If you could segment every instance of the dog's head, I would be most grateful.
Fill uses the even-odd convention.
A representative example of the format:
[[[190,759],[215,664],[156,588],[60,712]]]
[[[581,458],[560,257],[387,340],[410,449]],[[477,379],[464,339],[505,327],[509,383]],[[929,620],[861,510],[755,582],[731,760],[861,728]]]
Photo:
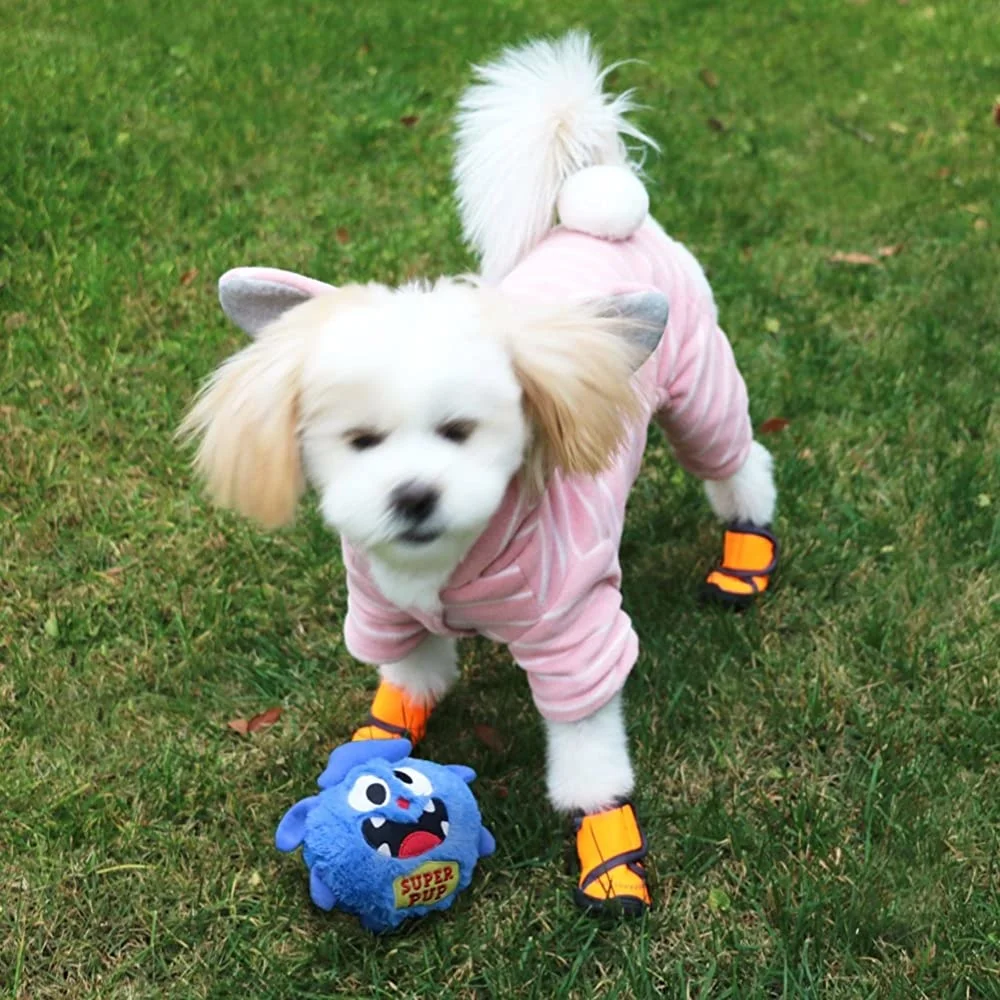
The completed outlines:
[[[595,474],[611,462],[639,408],[631,376],[657,345],[667,318],[664,297],[644,292],[554,309],[526,305],[472,282],[442,280],[431,287],[331,286],[280,271],[240,268],[221,279],[220,296],[226,313],[255,338],[214,373],[183,423],[182,433],[200,441],[196,462],[214,500],[273,528],[289,521],[307,481],[316,487],[324,520],[352,544],[402,568],[447,560],[469,547],[499,507],[511,479],[520,472],[535,489],[557,468],[567,474]]]

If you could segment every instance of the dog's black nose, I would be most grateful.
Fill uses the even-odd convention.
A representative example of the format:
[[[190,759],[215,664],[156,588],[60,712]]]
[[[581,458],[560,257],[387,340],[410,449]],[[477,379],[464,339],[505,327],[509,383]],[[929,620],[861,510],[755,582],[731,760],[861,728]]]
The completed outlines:
[[[400,515],[415,523],[421,523],[431,516],[437,505],[440,496],[436,489],[416,481],[412,481],[402,484],[394,489],[391,495],[392,508]]]

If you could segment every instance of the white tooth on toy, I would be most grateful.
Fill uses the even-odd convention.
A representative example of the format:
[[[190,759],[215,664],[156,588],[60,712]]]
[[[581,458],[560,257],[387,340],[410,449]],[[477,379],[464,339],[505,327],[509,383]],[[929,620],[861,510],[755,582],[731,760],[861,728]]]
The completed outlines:
[[[441,825],[441,829],[442,833],[445,837],[448,835],[449,827],[449,821],[442,821]]]
[[[382,827],[386,821],[384,817],[380,817],[376,816],[371,818],[369,822],[370,822],[373,827],[378,828]]]
[[[392,857],[391,850],[388,844],[382,843],[377,849],[377,853],[385,857]]]
[[[426,813],[431,813],[435,812],[435,805],[433,801],[429,801],[425,806],[423,811]]]

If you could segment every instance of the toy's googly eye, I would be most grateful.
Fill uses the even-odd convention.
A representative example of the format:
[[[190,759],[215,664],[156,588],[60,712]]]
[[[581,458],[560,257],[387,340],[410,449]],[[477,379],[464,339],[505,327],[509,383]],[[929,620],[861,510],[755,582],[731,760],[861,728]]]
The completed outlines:
[[[407,787],[414,796],[429,796],[434,790],[430,780],[422,773],[412,768],[405,767],[393,770],[394,776]]]
[[[385,805],[389,800],[390,795],[387,783],[383,780],[372,775],[362,775],[354,783],[347,797],[348,805],[357,812],[367,812]]]

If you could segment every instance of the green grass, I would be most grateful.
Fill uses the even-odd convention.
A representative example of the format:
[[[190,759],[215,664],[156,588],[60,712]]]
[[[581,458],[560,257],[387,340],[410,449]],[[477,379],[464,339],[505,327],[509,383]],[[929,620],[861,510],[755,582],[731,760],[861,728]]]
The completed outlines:
[[[0,6],[0,978],[9,998],[150,997],[1000,997],[1000,598],[1000,222],[996,191],[1000,132],[990,115],[1000,88],[1000,24],[993,0],[794,0],[784,3],[576,0],[171,3],[24,0]],[[449,191],[449,120],[468,67],[510,40],[586,24],[613,58],[637,58],[614,75],[647,103],[640,122],[664,147],[647,165],[654,213],[703,259],[750,387],[755,422],[780,415],[790,426],[766,439],[778,459],[785,564],[778,588],[758,610],[741,618],[698,607],[693,594],[719,543],[698,485],[678,474],[657,437],[635,496],[623,549],[627,602],[644,644],[626,693],[659,907],[648,921],[612,928],[581,918],[571,904],[561,825],[539,795],[542,736],[524,683],[501,650],[476,642],[464,652],[468,678],[434,718],[425,753],[477,767],[479,800],[500,848],[453,910],[385,940],[310,907],[302,865],[273,851],[273,827],[365,710],[373,676],[349,661],[339,634],[345,599],[338,549],[308,505],[294,530],[270,537],[206,507],[171,436],[198,382],[241,340],[216,308],[214,278],[236,263],[271,263],[328,278],[394,280],[469,268]],[[274,729],[241,739],[225,723],[277,703],[286,710]],[[828,256],[903,244],[877,266],[831,265]],[[476,739],[477,724],[498,730],[502,752]]]

